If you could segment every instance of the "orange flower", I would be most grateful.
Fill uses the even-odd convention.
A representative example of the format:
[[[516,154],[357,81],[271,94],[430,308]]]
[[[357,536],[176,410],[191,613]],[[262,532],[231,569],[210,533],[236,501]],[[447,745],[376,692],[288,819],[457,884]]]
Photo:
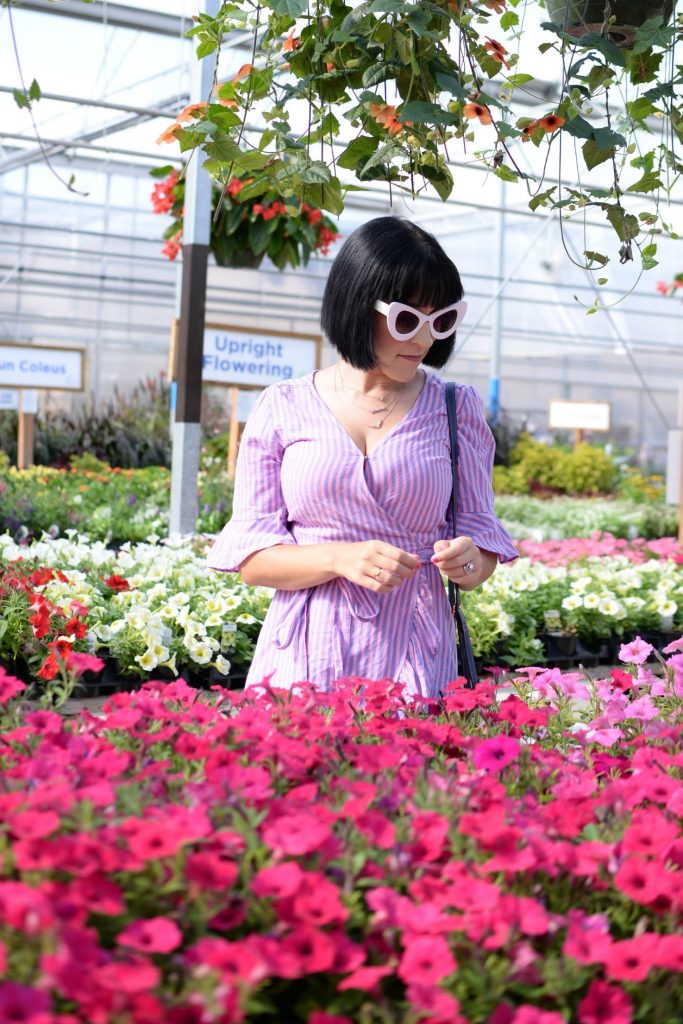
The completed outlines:
[[[295,28],[293,26],[283,44],[282,48],[283,52],[291,52],[295,50],[297,46],[300,41],[299,37],[294,37]]]
[[[402,123],[396,117],[396,107],[386,104],[370,104],[369,110],[371,114],[378,123],[384,127],[391,136],[396,135],[402,131],[406,126],[411,126],[411,122]]]
[[[231,80],[231,82],[236,83],[246,77],[251,73],[253,69],[253,64],[248,63],[241,66],[237,73],[235,74]]]
[[[494,60],[508,68],[510,68],[510,63],[506,59],[508,52],[500,43],[494,40],[489,37],[485,44],[485,48],[493,60]]]
[[[462,108],[462,113],[465,118],[472,119],[478,119],[481,124],[485,125],[492,124],[493,120],[489,109],[487,106],[473,102],[469,102]]]
[[[330,62],[326,62],[326,69],[328,73],[334,71],[336,68],[334,63]]]
[[[533,136],[537,134],[541,134],[542,130],[539,131],[539,125],[538,121],[533,120],[522,128],[522,142],[529,142]]]
[[[173,122],[168,128],[166,128],[156,140],[157,144],[176,141],[176,133],[181,127],[177,122]]]
[[[565,123],[565,119],[559,115],[555,114],[549,114],[542,118],[537,122],[539,128],[546,132],[551,133],[561,128]]]
[[[207,106],[207,102],[203,101],[190,104],[184,108],[184,110],[177,116],[176,121],[178,124],[195,119],[195,116],[198,112],[206,110]]]
[[[506,0],[484,0],[485,6],[493,10],[495,13],[500,14],[504,13],[505,8],[506,4]]]
[[[220,92],[223,87],[227,85],[231,92],[230,83],[221,82],[217,85],[214,91],[215,102],[221,105],[234,109],[238,108],[238,102],[233,97],[223,98],[221,97]]]

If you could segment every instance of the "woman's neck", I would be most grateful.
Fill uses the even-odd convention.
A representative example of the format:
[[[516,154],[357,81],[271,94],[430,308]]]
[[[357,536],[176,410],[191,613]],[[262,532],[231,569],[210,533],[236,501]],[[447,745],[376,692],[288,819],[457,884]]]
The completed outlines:
[[[344,387],[362,394],[376,394],[380,393],[389,394],[406,391],[411,381],[398,381],[387,375],[379,366],[369,370],[359,370],[342,360],[337,365],[337,371]]]

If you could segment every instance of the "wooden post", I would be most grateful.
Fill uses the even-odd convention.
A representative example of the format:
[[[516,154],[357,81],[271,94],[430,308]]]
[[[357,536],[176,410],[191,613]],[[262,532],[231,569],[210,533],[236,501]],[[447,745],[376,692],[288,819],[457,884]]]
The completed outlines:
[[[239,435],[238,403],[239,395],[239,388],[234,386],[230,388],[230,414],[229,437],[227,467],[227,474],[230,481],[234,481]]]
[[[583,428],[575,428],[574,441],[574,450],[583,442]]]
[[[35,412],[24,412],[24,405],[23,390],[19,389],[18,431],[17,452],[17,469],[25,469],[33,465],[34,455],[35,421]]]

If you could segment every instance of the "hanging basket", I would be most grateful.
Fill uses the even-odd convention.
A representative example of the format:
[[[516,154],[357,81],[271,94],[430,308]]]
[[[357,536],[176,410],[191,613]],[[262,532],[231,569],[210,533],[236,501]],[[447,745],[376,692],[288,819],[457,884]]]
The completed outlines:
[[[626,48],[632,45],[637,29],[649,19],[658,16],[663,17],[666,23],[671,17],[675,4],[675,0],[610,0],[611,16],[615,19],[606,34],[616,45]],[[606,5],[605,0],[545,0],[550,21],[572,36],[580,37],[590,32],[601,32],[603,25]]]
[[[229,267],[235,269],[257,269],[260,265],[264,257],[264,253],[258,254],[249,249],[245,249],[233,252],[228,256],[215,248],[212,249],[217,265],[223,267]]]

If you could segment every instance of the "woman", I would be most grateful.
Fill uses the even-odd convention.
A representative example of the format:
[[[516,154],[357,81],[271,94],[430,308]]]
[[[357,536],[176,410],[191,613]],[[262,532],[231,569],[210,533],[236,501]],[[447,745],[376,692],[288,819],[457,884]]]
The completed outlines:
[[[493,512],[491,473],[494,445],[477,393],[469,386],[458,387],[459,464],[458,538],[453,539],[450,503],[452,476],[444,381],[419,366],[444,367],[453,350],[456,328],[466,308],[459,273],[434,237],[407,220],[384,216],[366,223],[348,238],[331,268],[322,303],[322,329],[340,357],[335,366],[268,387],[256,401],[242,436],[237,463],[233,515],[209,552],[209,567],[240,573],[246,583],[275,588],[247,680],[247,687],[269,678],[271,686],[286,687],[307,679],[323,690],[335,679],[350,676],[401,681],[406,692],[435,697],[457,674],[454,631],[442,573],[468,591],[481,584],[501,561],[513,560],[518,554]]]

